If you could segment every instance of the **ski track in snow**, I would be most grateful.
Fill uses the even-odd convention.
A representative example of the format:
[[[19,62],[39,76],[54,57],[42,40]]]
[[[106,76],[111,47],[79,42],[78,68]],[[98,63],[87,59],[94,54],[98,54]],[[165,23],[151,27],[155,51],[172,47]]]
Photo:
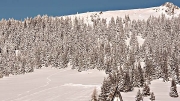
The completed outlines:
[[[15,88],[10,88],[6,91],[10,93],[12,89],[15,92],[12,92],[12,96],[3,97],[0,101],[59,101],[59,99],[63,99],[60,101],[76,101],[78,98],[78,101],[85,101],[90,98],[94,88],[97,88],[98,92],[99,90],[101,85],[99,84],[102,82],[94,82],[93,78],[97,76],[87,76],[88,79],[90,77],[92,81],[92,83],[82,82],[83,79],[84,80],[86,81],[86,77],[85,75],[90,73],[90,74],[95,72],[89,71],[87,73],[85,72],[84,71],[82,76],[81,74],[81,73],[74,71],[69,68],[66,68],[68,69],[57,71],[49,71],[49,69],[41,72],[40,70],[40,76],[42,78],[37,79],[31,82],[28,80],[32,80],[28,78],[29,79],[25,81],[25,84],[29,83],[30,85],[20,87],[20,90],[14,89]],[[70,80],[60,81],[55,81],[65,77],[67,73],[69,75],[66,77],[70,78]],[[83,76],[82,77],[82,80],[77,81],[73,82],[76,78],[76,76],[79,77]],[[103,71],[103,77],[101,73],[100,74],[103,81],[103,79],[105,75]],[[35,82],[38,84],[35,85],[33,85],[33,82]],[[39,85],[37,82],[39,82],[40,79],[41,81]],[[36,78],[38,78],[39,76],[35,75]],[[18,85],[18,83],[16,84],[15,82],[15,85]],[[23,88],[27,88],[25,89],[23,91]],[[24,79],[26,78],[22,78],[20,79]],[[98,78],[96,79],[100,79],[100,80],[102,79]],[[29,89],[26,87],[30,87]],[[98,74],[97,77],[99,77]],[[7,88],[9,86],[8,84]],[[10,84],[11,86],[11,81]]]
[[[56,87],[47,88],[49,89],[44,89],[40,91],[33,93],[32,94],[21,97],[14,100],[9,100],[12,101],[24,101],[22,100],[21,99],[29,97],[30,99],[30,96],[36,95],[45,91],[57,88],[62,87],[60,86],[54,86]]]
[[[52,89],[57,88],[62,86],[62,85],[49,88],[41,90],[42,91],[38,91],[28,95],[25,95],[26,94],[30,93],[41,88],[48,86],[50,84],[51,80],[50,78],[55,75],[59,73],[61,73],[67,71],[67,69],[60,72],[57,72],[48,76],[46,79],[47,79],[47,81],[45,85],[35,88],[25,92],[25,93],[18,94],[18,97],[20,98],[17,98],[13,100],[7,99],[6,101],[10,100],[11,101],[16,101],[17,99],[17,101],[24,98],[31,96],[36,95],[42,92]],[[21,95],[23,97],[20,97]],[[24,94],[25,96],[23,96]],[[69,69],[68,68],[68,70],[69,70]],[[11,97],[11,99],[12,99],[12,98]],[[5,100],[4,99],[4,101],[5,101]]]

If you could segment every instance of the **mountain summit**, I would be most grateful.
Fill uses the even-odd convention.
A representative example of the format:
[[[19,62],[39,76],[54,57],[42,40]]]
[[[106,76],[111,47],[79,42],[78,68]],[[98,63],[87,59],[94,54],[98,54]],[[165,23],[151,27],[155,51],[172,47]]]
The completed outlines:
[[[168,15],[174,15],[175,14],[175,10],[178,10],[179,8],[179,7],[170,2],[167,2],[161,6],[165,7],[165,11],[167,14]]]
[[[179,9],[179,7],[170,2],[166,2],[166,3],[161,6],[163,6],[173,9]]]

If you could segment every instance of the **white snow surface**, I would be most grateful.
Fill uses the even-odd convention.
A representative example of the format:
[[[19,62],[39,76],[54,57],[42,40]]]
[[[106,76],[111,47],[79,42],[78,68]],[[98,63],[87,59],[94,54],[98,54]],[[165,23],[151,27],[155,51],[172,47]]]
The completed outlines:
[[[178,98],[173,98],[169,96],[170,89],[171,83],[172,82],[163,82],[163,80],[161,79],[156,80],[152,81],[150,85],[149,84],[150,90],[150,92],[154,92],[155,97],[155,101],[180,101],[180,97],[176,97]],[[124,101],[135,101],[135,98],[139,89],[140,88],[135,88],[134,91],[125,93],[123,92],[121,92],[121,93],[123,100]],[[177,85],[177,89],[179,96],[180,96],[180,85]],[[144,100],[142,101],[150,101],[149,97],[150,99],[149,95],[148,97],[144,97]],[[141,91],[142,94],[142,88],[140,89]],[[116,101],[115,99],[114,101]]]
[[[97,88],[98,93],[100,93],[100,88],[104,78],[104,77],[108,76],[103,72],[105,71],[91,70],[81,72],[77,72],[77,70],[72,70],[69,68],[63,69],[57,70],[59,69],[45,68],[41,68],[43,69],[35,70],[35,72],[24,75],[20,75],[7,77],[0,79],[0,86],[1,92],[0,97],[0,101],[90,101],[91,95],[95,87],[96,88]],[[170,88],[170,82],[165,82],[161,79],[157,80],[152,81],[150,86],[151,92],[154,92],[156,99],[156,101],[180,101],[180,98],[172,98],[169,96]],[[139,88],[135,88],[134,91],[125,93],[121,92],[122,97],[124,101],[134,101],[136,95]],[[180,85],[177,85],[177,89],[179,96],[180,94]],[[144,101],[149,101],[149,97],[144,97]],[[115,99],[115,101],[119,100]]]
[[[157,6],[159,7],[144,8],[136,9],[122,10],[106,11],[102,11],[90,12],[82,13],[78,14],[78,13],[74,15],[68,15],[63,17],[69,17],[73,19],[76,17],[79,18],[84,18],[84,21],[88,24],[92,24],[93,22],[92,23],[92,18],[94,19],[98,19],[98,18],[102,19],[102,18],[107,20],[107,24],[111,19],[112,17],[116,18],[118,17],[125,18],[126,15],[129,15],[130,19],[133,20],[146,20],[151,16],[158,17],[162,15],[162,13],[163,15],[164,13],[167,18],[177,17],[180,13],[180,9],[176,9],[174,10],[174,14],[170,15],[167,14],[166,10],[170,9],[169,8],[165,6]]]
[[[141,46],[142,46],[145,40],[146,39],[144,39],[140,36],[136,36],[140,47]]]
[[[119,101],[121,100],[117,97],[115,97],[113,101]]]
[[[87,71],[79,72],[76,70],[71,70],[70,68],[62,69],[42,68],[43,69],[35,70],[35,72],[23,75],[20,75],[7,77],[0,79],[0,86],[1,92],[0,97],[0,101],[89,101],[91,97],[92,91],[93,93],[94,88],[97,88],[97,91],[100,92],[100,88],[102,84],[103,80],[106,75],[104,71],[92,70]]]

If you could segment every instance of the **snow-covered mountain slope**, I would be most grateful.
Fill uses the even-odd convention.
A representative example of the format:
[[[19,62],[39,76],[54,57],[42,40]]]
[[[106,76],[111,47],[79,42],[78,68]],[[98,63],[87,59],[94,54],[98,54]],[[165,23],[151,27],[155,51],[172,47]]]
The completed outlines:
[[[0,101],[89,101],[94,88],[97,88],[99,94],[100,92],[100,88],[102,84],[103,80],[106,75],[104,71],[92,70],[80,72],[77,72],[77,70],[73,70],[70,68],[62,69],[58,70],[50,67],[48,68],[44,68],[35,70],[35,72],[24,75],[20,75],[7,77],[0,79],[0,88],[2,93],[0,95]]]
[[[154,16],[157,17],[161,15],[161,14],[165,14],[166,17],[170,18],[174,16],[175,17],[179,15],[180,13],[180,8],[172,3],[168,2],[164,3],[166,4],[160,5],[162,6],[148,8],[138,9],[122,10],[110,11],[100,12],[102,11],[96,12],[91,12],[83,13],[74,15],[70,15],[67,17],[76,18],[74,17],[80,18],[84,18],[84,21],[89,23],[93,23],[92,22],[93,19],[102,18],[107,19],[107,22],[109,22],[109,21],[113,16],[114,18],[119,17],[123,18],[126,16],[124,15],[129,15],[129,16],[131,20],[135,20],[140,19],[140,20],[144,19],[145,20],[149,18],[150,16]]]
[[[104,71],[92,70],[85,71],[81,72],[77,72],[76,70],[72,70],[69,68],[57,70],[58,69],[48,68],[44,68],[36,70],[35,71],[35,72],[24,75],[20,75],[7,77],[0,79],[0,88],[2,93],[0,95],[0,101],[89,101],[94,88],[97,88],[98,93],[100,93],[100,88],[102,84],[104,77],[106,77],[107,76]],[[156,101],[179,101],[179,97],[177,98],[173,98],[169,96],[170,88],[171,84],[170,82],[166,82],[164,83],[162,79],[158,79],[151,82],[150,88],[150,92],[154,92],[156,99]],[[139,88],[135,88],[132,92],[121,92],[122,97],[124,101],[135,101],[135,99],[137,92]],[[178,94],[180,94],[180,87],[178,84],[177,87]],[[149,95],[148,97],[144,97],[144,101],[149,101]],[[117,99],[113,100],[116,101],[120,101]],[[140,88],[141,90],[142,92],[142,88]]]

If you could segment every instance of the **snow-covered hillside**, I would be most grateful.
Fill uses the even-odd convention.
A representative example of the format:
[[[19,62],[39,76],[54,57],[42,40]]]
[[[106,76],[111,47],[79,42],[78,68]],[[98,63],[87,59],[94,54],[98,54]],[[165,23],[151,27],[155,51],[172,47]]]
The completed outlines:
[[[134,101],[137,93],[138,89],[143,89],[142,86],[147,87],[144,83],[153,80],[150,85],[151,92],[155,93],[156,101],[180,101],[179,98],[173,98],[180,94],[180,81],[179,70],[180,58],[179,54],[180,50],[180,36],[179,31],[180,17],[176,17],[180,14],[180,8],[171,3],[168,2],[158,7],[156,7],[141,9],[123,10],[99,12],[89,12],[80,14],[64,16],[64,19],[58,17],[38,16],[32,19],[26,19],[25,21],[5,20],[0,21],[0,79],[0,89],[2,93],[0,95],[0,101],[89,101],[93,95],[98,95],[93,91],[98,91],[100,101],[109,101],[113,96],[117,90],[114,92],[115,85],[117,85],[124,101]],[[168,18],[173,18],[169,20],[162,16],[158,18],[157,17],[163,14]],[[143,101],[149,101],[149,97],[145,97]],[[178,83],[176,92],[175,82]],[[170,91],[171,81],[172,79],[173,83]],[[149,19],[147,18],[150,16],[156,16]],[[96,19],[107,19],[106,20],[93,20]],[[126,19],[120,19],[115,17],[120,17]],[[83,20],[78,19],[83,17]],[[148,20],[149,21],[142,21],[140,20]],[[71,19],[65,17],[67,17],[73,18]],[[115,101],[119,101],[116,98]],[[116,19],[111,19],[113,17]],[[130,16],[131,22],[129,19]]]
[[[77,70],[72,70],[69,68],[63,69],[57,70],[59,69],[45,68],[41,68],[43,69],[35,70],[35,72],[24,75],[13,76],[7,77],[0,79],[0,88],[2,93],[0,95],[0,101],[87,101],[90,99],[94,88],[97,88],[98,92],[100,90],[101,84],[103,80],[106,75],[104,71],[92,70],[81,72],[77,72]]]
[[[148,17],[152,16],[157,17],[161,15],[161,14],[165,14],[167,16],[165,17],[171,18],[173,16],[175,17],[179,15],[180,14],[180,10],[179,7],[175,6],[173,3],[167,2],[166,3],[160,6],[156,7],[147,8],[137,9],[123,10],[107,11],[103,12],[101,11],[95,12],[91,12],[83,13],[74,15],[70,15],[67,17],[76,18],[74,17],[84,18],[84,22],[85,20],[86,22],[91,24],[92,23],[92,19],[103,18],[107,20],[108,23],[113,16],[115,18],[118,17],[124,18],[126,16],[124,15],[129,15],[130,19],[135,20],[139,20],[137,19],[144,20],[142,19],[147,20],[148,18]]]
[[[154,101],[179,101],[179,98],[173,98],[169,96],[170,89],[171,83],[169,82],[164,83],[162,79],[157,79],[159,80],[155,80],[150,83],[152,84],[148,86],[150,86],[150,92],[154,92],[156,100]],[[122,97],[124,101],[135,101],[135,97],[139,89],[139,88],[135,88],[133,92],[126,92],[128,93],[121,92]],[[148,97],[144,97],[143,101],[150,101],[149,97],[150,99],[149,95]],[[179,92],[180,89],[180,86],[178,84],[177,88]],[[180,92],[177,93],[180,94]],[[141,89],[142,91],[142,88],[140,88]],[[118,100],[113,100],[116,101]]]
[[[72,70],[69,68],[57,70],[58,69],[46,68],[42,68],[32,73],[24,75],[13,76],[7,77],[0,79],[0,88],[2,93],[0,95],[0,101],[89,101],[94,88],[96,87],[98,91],[99,92],[100,92],[100,88],[103,80],[106,75],[104,71],[92,70],[81,72],[77,72],[76,70]],[[169,96],[170,88],[170,82],[168,82],[164,83],[162,79],[158,80],[152,81],[150,86],[151,92],[154,92],[156,99],[156,101],[179,101],[179,98],[173,98]],[[121,92],[122,97],[124,101],[134,101],[136,95],[139,88],[135,88],[133,92],[129,92],[125,93]],[[178,85],[177,84],[177,88],[179,95],[180,93],[180,86]],[[145,97],[143,101],[149,101],[149,97]]]

